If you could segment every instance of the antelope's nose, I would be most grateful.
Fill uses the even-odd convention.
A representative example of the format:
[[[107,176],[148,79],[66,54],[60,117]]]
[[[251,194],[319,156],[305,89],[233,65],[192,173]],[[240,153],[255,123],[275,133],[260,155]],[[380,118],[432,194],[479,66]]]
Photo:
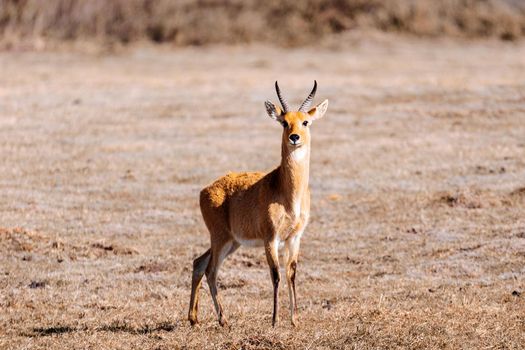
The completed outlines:
[[[292,142],[293,143],[295,144],[300,138],[301,137],[297,134],[291,134],[289,137],[289,138]]]

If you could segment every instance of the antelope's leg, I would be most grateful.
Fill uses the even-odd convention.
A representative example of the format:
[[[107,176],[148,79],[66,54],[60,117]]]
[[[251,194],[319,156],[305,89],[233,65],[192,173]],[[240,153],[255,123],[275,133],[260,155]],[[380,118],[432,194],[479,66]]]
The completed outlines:
[[[296,316],[297,310],[296,291],[295,282],[297,265],[298,257],[300,242],[300,238],[295,238],[290,241],[287,245],[288,255],[288,260],[286,263],[286,268],[287,284],[289,293],[291,322],[293,326],[297,326]]]
[[[272,322],[272,326],[275,327],[278,323],[279,319],[278,310],[279,312],[278,293],[280,278],[279,266],[278,251],[278,240],[274,240],[265,243],[265,250],[267,259],[270,269],[270,273],[273,285],[274,297],[273,313]]]
[[[192,285],[188,318],[192,326],[198,322],[197,316],[198,310],[199,292],[203,276],[210,261],[211,253],[211,249],[208,249],[204,254],[194,260],[193,265],[192,281]]]
[[[226,257],[232,253],[239,247],[238,243],[232,240],[229,240],[224,243],[220,244],[215,244],[212,248],[211,260],[206,270],[206,275],[208,284],[210,289],[210,293],[212,297],[217,315],[218,319],[220,325],[223,326],[227,325],[227,321],[224,315],[222,306],[220,299],[218,295],[217,280],[219,269],[222,263]]]

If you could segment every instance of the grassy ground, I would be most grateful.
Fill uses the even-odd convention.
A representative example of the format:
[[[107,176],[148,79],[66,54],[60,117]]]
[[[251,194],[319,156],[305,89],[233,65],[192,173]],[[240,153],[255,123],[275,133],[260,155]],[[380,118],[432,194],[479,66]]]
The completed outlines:
[[[0,348],[116,348],[282,349],[473,348],[519,349],[525,342],[525,45],[488,42],[417,41],[388,37],[336,50],[327,47],[289,50],[260,47],[219,47],[171,51],[161,48],[138,48],[108,57],[75,53],[0,53],[0,102]],[[225,263],[220,275],[221,293],[232,329],[218,327],[207,288],[202,291],[199,327],[191,328],[186,321],[192,259],[208,248],[208,236],[198,210],[198,192],[203,186],[230,170],[269,170],[279,162],[280,126],[264,115],[263,100],[274,97],[273,82],[277,77],[290,100],[297,103],[307,95],[314,78],[319,81],[318,100],[331,99],[327,117],[313,125],[311,178],[312,220],[304,236],[298,272],[299,327],[289,326],[286,288],[282,288],[281,326],[271,329],[271,282],[262,250],[242,248]]]

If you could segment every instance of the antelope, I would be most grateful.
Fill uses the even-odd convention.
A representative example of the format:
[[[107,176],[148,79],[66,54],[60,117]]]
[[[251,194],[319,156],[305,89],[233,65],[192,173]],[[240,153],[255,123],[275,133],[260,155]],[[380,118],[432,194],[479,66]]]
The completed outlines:
[[[205,273],[220,326],[228,325],[218,294],[217,281],[218,272],[223,260],[242,246],[260,246],[264,247],[273,285],[273,308],[272,327],[278,325],[278,294],[280,278],[278,249],[284,248],[283,254],[286,265],[286,275],[289,294],[291,324],[297,326],[296,315],[297,311],[295,281],[300,243],[301,238],[308,222],[310,207],[309,173],[310,151],[310,126],[312,122],[324,116],[328,106],[328,99],[310,109],[317,89],[316,80],[311,92],[297,111],[292,111],[282,94],[276,80],[275,87],[281,107],[269,101],[264,102],[267,114],[282,125],[281,164],[269,173],[254,172],[228,173],[200,191],[200,207],[203,218],[210,235],[211,247],[203,254],[193,261],[192,285],[188,318],[191,325],[197,324],[198,296],[202,279]]]

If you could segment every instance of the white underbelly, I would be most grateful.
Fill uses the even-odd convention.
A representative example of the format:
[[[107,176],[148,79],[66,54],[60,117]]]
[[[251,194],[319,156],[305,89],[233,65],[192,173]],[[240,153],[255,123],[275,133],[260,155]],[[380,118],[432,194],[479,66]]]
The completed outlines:
[[[251,239],[241,238],[235,235],[234,234],[234,238],[240,245],[248,247],[260,247],[264,245],[264,243],[262,239]]]
[[[250,247],[260,247],[264,246],[264,241],[261,239],[250,239],[238,237],[239,236],[235,235],[234,236],[235,241],[239,243],[241,246]],[[275,242],[277,245],[277,249],[279,250],[283,248],[285,244],[285,242],[283,241],[279,241],[279,240]]]

